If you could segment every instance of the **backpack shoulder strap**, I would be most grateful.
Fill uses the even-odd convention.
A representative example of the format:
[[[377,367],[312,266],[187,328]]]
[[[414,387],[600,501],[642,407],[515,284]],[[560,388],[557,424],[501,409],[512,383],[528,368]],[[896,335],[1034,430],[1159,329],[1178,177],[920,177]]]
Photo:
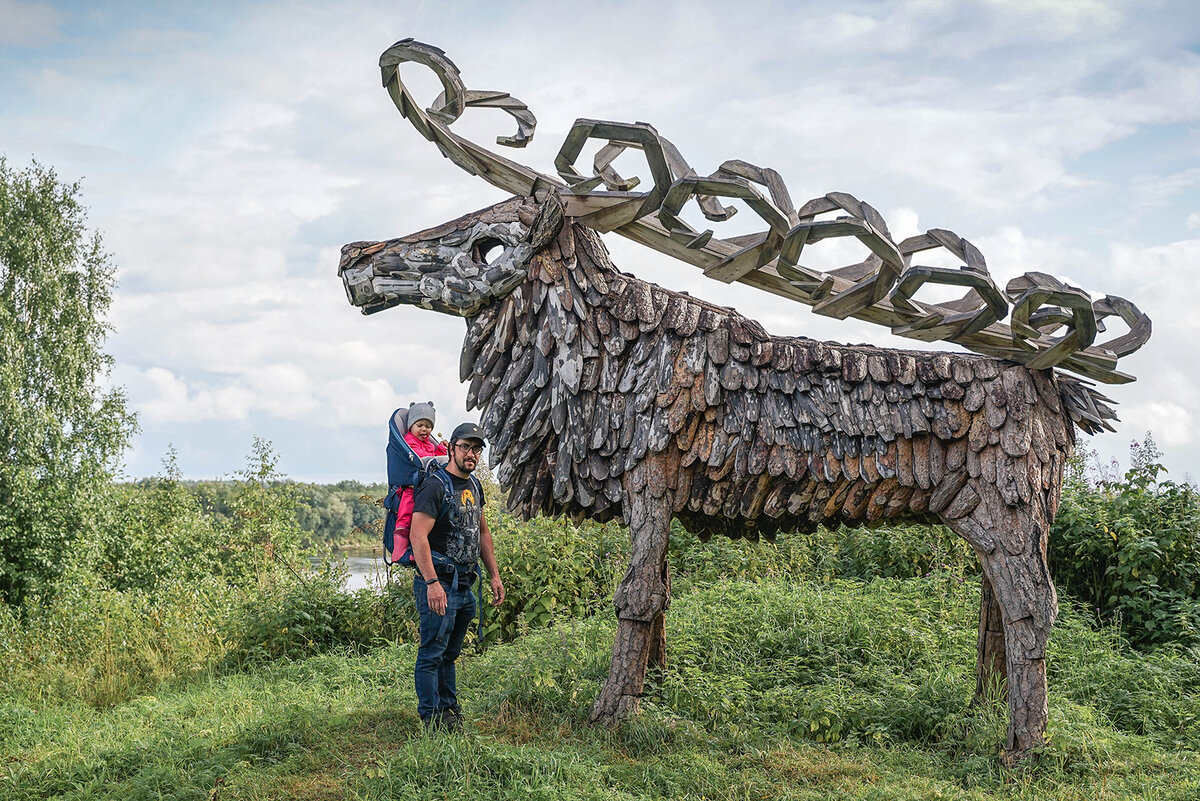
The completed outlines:
[[[453,486],[449,476],[447,475],[443,465],[438,464],[432,466],[432,468],[425,478],[430,479],[436,479],[442,487],[443,491],[443,501],[439,515],[437,520],[441,520],[449,514],[449,508],[453,501]]]

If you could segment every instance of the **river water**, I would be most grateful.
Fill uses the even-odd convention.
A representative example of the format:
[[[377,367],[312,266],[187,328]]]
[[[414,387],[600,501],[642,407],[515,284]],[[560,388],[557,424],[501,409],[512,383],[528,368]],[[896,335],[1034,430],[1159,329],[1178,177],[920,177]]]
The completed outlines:
[[[344,588],[350,593],[367,587],[380,587],[387,579],[387,568],[383,561],[378,549],[364,549],[362,550],[349,550],[339,553],[334,557],[344,559],[347,572]],[[393,575],[393,582],[398,578],[409,579],[407,568],[396,567],[392,572],[404,570],[403,576]],[[311,560],[313,567],[319,567],[322,560],[315,557]]]

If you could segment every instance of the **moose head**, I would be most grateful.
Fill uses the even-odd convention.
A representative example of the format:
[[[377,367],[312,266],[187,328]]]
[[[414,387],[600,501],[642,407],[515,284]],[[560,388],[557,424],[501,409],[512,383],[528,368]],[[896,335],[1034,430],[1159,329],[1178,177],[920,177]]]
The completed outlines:
[[[531,257],[554,237],[563,223],[563,206],[553,195],[547,195],[543,202],[520,196],[419,233],[380,242],[355,242],[343,246],[339,269],[350,303],[368,315],[398,305],[412,305],[456,316],[472,317],[491,302],[507,295],[526,278]]]

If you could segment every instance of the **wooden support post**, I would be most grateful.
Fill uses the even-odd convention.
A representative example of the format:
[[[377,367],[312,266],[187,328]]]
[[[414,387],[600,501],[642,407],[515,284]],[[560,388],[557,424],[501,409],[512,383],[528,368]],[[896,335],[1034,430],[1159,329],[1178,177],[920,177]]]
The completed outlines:
[[[653,498],[649,491],[628,495],[627,514],[633,545],[630,566],[615,594],[614,603],[619,623],[613,649],[609,675],[590,713],[589,722],[611,725],[638,713],[647,669],[653,658],[655,665],[665,665],[665,623],[663,614],[669,599],[665,562],[672,506],[670,498]],[[635,472],[649,466],[644,462]]]
[[[986,611],[981,611],[980,651],[976,681],[985,681],[1002,649],[1007,678],[1007,693],[1010,718],[1003,761],[1011,766],[1029,757],[1036,748],[1044,745],[1048,715],[1045,652],[1050,630],[1058,611],[1057,598],[1046,561],[1047,527],[1045,516],[1033,505],[1007,505],[993,486],[977,483],[982,501],[966,517],[946,521],[949,526],[972,544],[980,558],[991,599],[984,598]],[[997,607],[1002,621],[1002,636],[998,638],[991,634]]]
[[[990,692],[1007,678],[1007,660],[1005,646],[1002,614],[989,578],[984,576],[981,589],[976,677],[977,681],[975,693],[972,705],[981,704],[987,700]]]
[[[670,578],[668,566],[664,558],[663,567],[663,578],[665,590],[664,610],[657,615],[652,623],[650,636],[649,651],[647,662],[647,670],[655,682],[660,682],[668,664],[665,625],[665,612],[670,604]]]

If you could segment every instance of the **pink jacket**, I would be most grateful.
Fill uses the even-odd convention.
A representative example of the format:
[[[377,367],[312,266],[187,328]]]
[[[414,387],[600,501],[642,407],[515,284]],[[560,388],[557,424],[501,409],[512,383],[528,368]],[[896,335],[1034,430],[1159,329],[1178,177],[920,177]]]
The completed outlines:
[[[415,487],[401,487],[395,527],[395,531],[393,560],[399,559],[403,552],[408,546],[408,537],[414,505],[414,493]],[[445,445],[430,438],[424,440],[420,439],[410,431],[405,433],[404,439],[418,457],[424,457],[446,455],[448,451]]]

